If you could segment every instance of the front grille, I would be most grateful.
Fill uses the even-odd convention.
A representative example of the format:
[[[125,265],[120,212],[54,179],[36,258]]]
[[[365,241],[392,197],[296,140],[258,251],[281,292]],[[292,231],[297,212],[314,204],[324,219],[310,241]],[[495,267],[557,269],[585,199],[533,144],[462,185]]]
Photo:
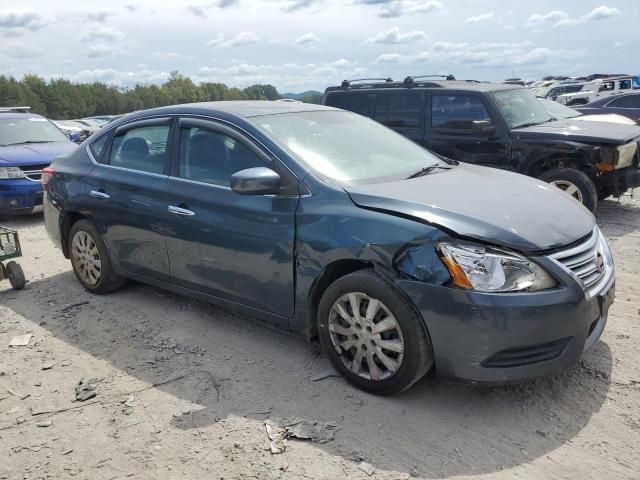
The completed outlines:
[[[480,365],[486,368],[506,368],[526,366],[555,359],[562,354],[571,337],[561,339],[541,344],[503,350],[491,356]]]
[[[37,182],[41,181],[41,175],[42,169],[48,167],[48,164],[41,165],[37,165],[23,166],[19,167],[23,174],[30,180]]]
[[[611,276],[613,271],[613,265],[610,252],[605,240],[601,236],[600,230],[596,227],[589,238],[580,244],[565,250],[550,255],[550,257],[560,264],[582,283],[591,297],[599,293]]]

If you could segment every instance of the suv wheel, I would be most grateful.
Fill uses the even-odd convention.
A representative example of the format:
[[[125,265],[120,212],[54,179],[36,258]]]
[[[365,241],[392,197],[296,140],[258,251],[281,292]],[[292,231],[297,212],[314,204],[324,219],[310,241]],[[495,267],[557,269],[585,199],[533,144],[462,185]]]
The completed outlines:
[[[575,198],[591,211],[594,212],[597,206],[598,198],[597,190],[594,183],[585,173],[575,169],[569,168],[557,168],[545,172],[539,176],[539,179],[549,183],[559,188]]]
[[[432,348],[423,323],[407,300],[388,282],[382,279],[371,270],[365,269],[348,275],[337,280],[325,292],[320,302],[318,312],[318,327],[320,340],[324,351],[333,365],[350,383],[367,392],[384,395],[400,392],[408,388],[425,375],[433,364]]]
[[[93,224],[86,220],[80,220],[73,225],[69,234],[69,242],[68,249],[75,276],[86,289],[93,293],[101,294],[110,292],[122,287],[126,282],[126,278],[118,275],[113,271],[105,245]]]

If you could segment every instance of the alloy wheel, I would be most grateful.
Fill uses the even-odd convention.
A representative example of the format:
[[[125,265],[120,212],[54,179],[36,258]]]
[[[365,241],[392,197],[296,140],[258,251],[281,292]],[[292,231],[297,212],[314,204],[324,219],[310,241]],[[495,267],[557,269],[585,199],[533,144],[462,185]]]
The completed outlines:
[[[578,187],[574,184],[568,181],[564,180],[556,180],[551,182],[551,184],[562,190],[576,199],[581,203],[583,203],[583,197],[582,193]]]
[[[379,381],[385,380],[393,376],[399,369],[403,363],[405,345],[400,325],[392,313],[382,302],[364,293],[358,292],[353,292],[341,296],[333,305],[330,311],[328,322],[328,328],[332,345],[339,355],[345,367],[352,373],[368,380]]]
[[[72,240],[71,257],[76,270],[84,282],[91,286],[95,286],[100,280],[102,273],[102,265],[99,251],[96,243],[92,237],[87,233],[83,231],[77,231]]]

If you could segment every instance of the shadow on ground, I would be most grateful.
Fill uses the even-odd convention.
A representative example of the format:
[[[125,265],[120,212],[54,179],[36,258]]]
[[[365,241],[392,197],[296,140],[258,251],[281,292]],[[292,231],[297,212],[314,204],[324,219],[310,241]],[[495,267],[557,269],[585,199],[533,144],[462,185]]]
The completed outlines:
[[[185,429],[204,428],[221,418],[240,415],[262,421],[266,416],[279,417],[297,416],[340,424],[335,440],[319,447],[353,460],[366,459],[382,469],[441,478],[458,475],[479,475],[526,463],[551,452],[576,436],[607,398],[612,361],[608,345],[600,341],[576,369],[552,378],[517,386],[497,388],[477,388],[427,378],[404,394],[382,398],[360,392],[338,377],[312,383],[309,377],[326,367],[315,346],[244,317],[221,310],[213,306],[134,283],[109,296],[91,296],[80,287],[70,271],[30,283],[24,292],[0,291],[0,302],[52,333],[57,338],[151,385],[186,374],[186,378],[158,387],[172,395],[201,405],[201,410],[173,420],[174,427]],[[85,301],[89,303],[64,311],[63,305]]]

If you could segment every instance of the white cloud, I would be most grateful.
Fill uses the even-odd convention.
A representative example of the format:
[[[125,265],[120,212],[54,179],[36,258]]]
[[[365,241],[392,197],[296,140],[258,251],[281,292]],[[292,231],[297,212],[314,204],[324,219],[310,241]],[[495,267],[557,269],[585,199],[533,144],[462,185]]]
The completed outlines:
[[[208,47],[213,47],[219,45],[224,42],[224,36],[222,35],[215,36],[217,37],[211,39],[204,44]]]
[[[48,22],[46,18],[38,12],[31,10],[24,10],[13,9],[9,10],[0,10],[0,31],[6,30],[6,34],[15,34],[22,30],[35,31],[44,27]]]
[[[109,11],[97,11],[93,12],[86,12],[85,17],[91,21],[97,22],[99,23],[103,23],[107,20],[109,16],[115,15],[115,12]]]
[[[16,59],[25,59],[37,57],[43,54],[41,51],[26,45],[20,42],[12,42],[3,45],[3,53],[7,56]]]
[[[319,6],[323,4],[325,0],[291,0],[284,3],[282,7],[282,11],[287,12],[294,12],[312,7]]]
[[[307,46],[312,45],[319,42],[320,41],[316,35],[312,33],[307,33],[297,38],[294,43],[297,45],[303,46]]]
[[[426,32],[417,30],[401,33],[399,27],[394,27],[389,30],[381,32],[365,41],[365,43],[399,44],[404,43],[409,43],[418,40],[423,40],[427,38]]]
[[[494,12],[487,12],[489,13],[484,13],[477,16],[468,17],[465,21],[467,23],[477,23],[491,19],[494,17]]]
[[[120,86],[128,86],[136,84],[145,84],[165,82],[169,76],[169,72],[153,71],[145,68],[134,71],[120,71],[112,69],[103,69],[83,70],[71,75],[65,75],[55,74],[50,76],[55,77],[64,77],[76,82],[103,82]]]
[[[105,57],[111,55],[112,51],[112,47],[102,44],[96,44],[98,45],[93,45],[88,48],[87,53],[88,58],[98,58]]]
[[[370,4],[375,3],[387,3],[380,8],[379,16],[386,18],[390,18],[397,17],[408,14],[420,14],[429,13],[443,8],[443,4],[439,1],[433,0],[395,0],[390,2],[366,2]]]
[[[260,41],[259,37],[252,32],[243,32],[228,40],[219,44],[222,46],[230,48],[242,47],[257,43]]]
[[[83,35],[83,40],[88,41],[96,40],[113,41],[121,40],[124,36],[123,32],[114,27],[97,27],[89,30]]]
[[[530,16],[525,24],[526,27],[539,27],[548,24],[554,28],[578,25],[583,24],[588,22],[605,20],[621,14],[620,10],[616,8],[605,6],[600,6],[595,8],[590,12],[580,17],[575,18],[563,11],[557,10],[551,11],[545,14],[534,13]]]
[[[152,58],[163,59],[163,60],[167,59],[171,60],[180,58],[180,56],[178,53],[170,52],[154,52],[151,56]]]

